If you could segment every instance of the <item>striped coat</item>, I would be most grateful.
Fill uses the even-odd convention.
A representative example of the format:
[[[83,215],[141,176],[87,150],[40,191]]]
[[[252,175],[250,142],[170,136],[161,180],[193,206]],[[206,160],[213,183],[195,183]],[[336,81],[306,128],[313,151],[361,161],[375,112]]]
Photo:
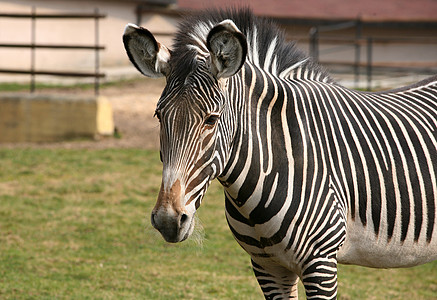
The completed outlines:
[[[166,76],[167,84],[155,112],[161,123],[161,155],[164,167],[162,184],[157,203],[152,213],[152,223],[168,242],[180,242],[189,237],[194,227],[194,215],[210,182],[217,177],[225,188],[226,216],[231,230],[238,243],[251,255],[254,272],[267,300],[297,297],[297,278],[302,280],[308,298],[336,298],[337,262],[374,267],[408,267],[437,259],[436,205],[437,201],[437,76],[402,89],[378,93],[367,93],[350,90],[335,83],[325,71],[292,44],[285,42],[283,35],[268,21],[256,18],[247,10],[209,12],[182,22],[172,51],[159,43],[150,32],[135,25],[127,25],[123,39],[129,57],[140,72],[150,77]]]

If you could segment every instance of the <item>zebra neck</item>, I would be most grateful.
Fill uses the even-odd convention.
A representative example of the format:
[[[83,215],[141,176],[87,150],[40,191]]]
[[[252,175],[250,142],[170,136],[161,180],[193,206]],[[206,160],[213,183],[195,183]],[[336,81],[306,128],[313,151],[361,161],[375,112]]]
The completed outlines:
[[[236,125],[236,132],[229,161],[222,175],[219,179],[225,188],[228,199],[238,206],[245,206],[249,212],[252,206],[267,207],[271,204],[273,198],[286,200],[291,198],[293,178],[294,160],[292,153],[293,143],[299,140],[292,141],[290,134],[295,118],[290,117],[293,111],[293,99],[288,96],[287,87],[287,82],[282,79],[265,72],[253,65],[247,63],[238,77],[243,80],[232,80],[229,85],[231,90],[238,90],[239,94],[231,95],[229,99],[235,99],[235,102],[240,103],[235,109]],[[276,190],[276,186],[281,186],[281,190]],[[233,84],[241,84],[237,87],[232,87]],[[281,203],[276,203],[275,207],[279,207]],[[270,190],[270,194],[264,191]]]

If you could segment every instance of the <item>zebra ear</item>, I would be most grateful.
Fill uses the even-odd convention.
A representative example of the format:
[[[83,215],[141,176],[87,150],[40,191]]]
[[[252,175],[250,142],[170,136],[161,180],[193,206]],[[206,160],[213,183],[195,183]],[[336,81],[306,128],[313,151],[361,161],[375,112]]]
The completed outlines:
[[[247,51],[247,42],[245,37],[237,27],[232,20],[225,20],[213,27],[207,37],[207,47],[210,53],[211,67],[211,71],[218,79],[230,77],[239,71],[246,59]]]
[[[146,76],[151,77],[160,77],[169,75],[170,68],[168,62],[172,53],[163,45],[157,42],[152,33],[146,29],[133,24],[128,24],[125,28],[123,36],[123,42],[128,56],[130,60],[139,71]]]

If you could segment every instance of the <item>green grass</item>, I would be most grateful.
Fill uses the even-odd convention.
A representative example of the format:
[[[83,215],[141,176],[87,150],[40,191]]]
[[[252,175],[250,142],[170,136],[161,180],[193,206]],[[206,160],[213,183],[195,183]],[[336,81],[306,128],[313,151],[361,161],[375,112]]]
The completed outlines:
[[[74,83],[70,84],[68,83],[62,84],[37,82],[35,85],[35,91],[60,90],[78,90],[82,91],[87,90],[94,90],[94,83]],[[0,92],[30,92],[30,82],[25,82],[21,83],[19,82],[0,82]],[[99,84],[100,88],[123,85],[136,82],[136,81],[141,80],[137,77],[130,79],[125,79],[114,81],[104,81]]]
[[[30,91],[30,83],[29,83],[4,82],[0,83],[0,92],[26,92]],[[92,88],[92,84],[86,84],[88,83],[82,84],[66,85],[56,84],[38,83],[34,86],[36,90],[45,89],[51,89],[68,88],[75,87],[83,89],[90,89]]]
[[[225,221],[222,189],[216,182],[211,186],[198,213],[204,228],[204,240],[200,246],[194,239],[180,244],[167,244],[150,225],[149,218],[160,185],[161,167],[158,151],[132,150],[72,150],[0,149],[0,299],[262,299],[262,295],[251,270],[249,258],[233,239]],[[339,272],[339,299],[433,299],[437,293],[437,262],[415,268],[398,270],[376,270],[350,266],[341,266]]]

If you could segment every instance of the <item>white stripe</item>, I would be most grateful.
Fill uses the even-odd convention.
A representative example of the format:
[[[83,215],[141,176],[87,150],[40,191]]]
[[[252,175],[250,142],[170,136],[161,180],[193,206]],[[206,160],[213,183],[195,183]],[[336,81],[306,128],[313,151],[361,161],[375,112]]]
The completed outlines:
[[[271,42],[266,53],[266,56],[264,64],[264,70],[269,71],[270,66],[274,53],[276,45],[277,39],[277,37],[275,37]]]

